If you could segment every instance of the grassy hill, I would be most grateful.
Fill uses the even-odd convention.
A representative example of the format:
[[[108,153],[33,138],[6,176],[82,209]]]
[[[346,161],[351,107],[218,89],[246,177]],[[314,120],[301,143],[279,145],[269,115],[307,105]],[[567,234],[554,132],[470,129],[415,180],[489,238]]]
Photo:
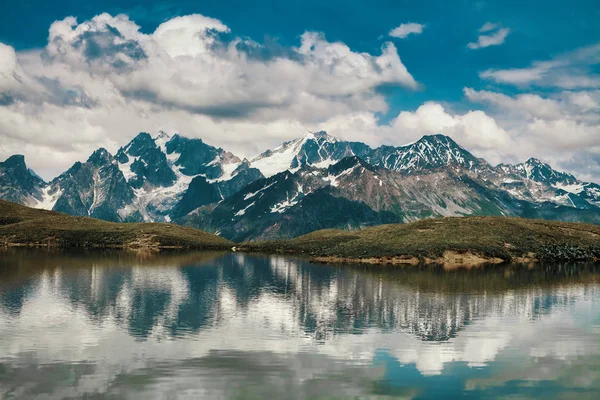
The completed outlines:
[[[352,232],[339,230],[321,230],[287,241],[275,241],[248,243],[239,246],[240,250],[270,252],[309,254],[319,261],[328,261],[413,264],[428,262],[471,264],[491,262],[550,260],[598,260],[600,256],[600,226],[552,221],[502,217],[455,217],[457,218],[428,219],[406,224],[383,225]]]
[[[220,249],[230,249],[233,243],[221,237],[202,231],[177,225],[161,223],[114,223],[86,217],[77,217],[51,211],[34,209],[6,201],[0,200],[0,246],[37,246],[82,247],[131,248],[151,249],[156,248]]]
[[[575,261],[600,260],[600,226],[575,223],[505,217],[458,217],[454,218],[429,219],[407,224],[383,225],[356,231],[330,229],[317,231],[289,240],[242,243],[236,247],[242,251],[310,255],[319,262],[354,262],[404,264],[434,263],[463,265],[512,261],[523,262],[551,260]],[[157,249],[164,248],[228,250],[235,244],[221,237],[188,227],[162,223],[114,223],[86,217],[77,217],[51,211],[39,210],[0,200],[0,246],[41,246]]]

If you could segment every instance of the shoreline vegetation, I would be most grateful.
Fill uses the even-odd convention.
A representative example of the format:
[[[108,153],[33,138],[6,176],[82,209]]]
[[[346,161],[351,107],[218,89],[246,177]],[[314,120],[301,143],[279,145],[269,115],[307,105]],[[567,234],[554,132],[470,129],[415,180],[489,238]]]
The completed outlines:
[[[448,268],[488,264],[527,263],[550,261],[600,261],[600,226],[577,223],[525,219],[513,217],[456,217],[437,219],[427,219],[405,224],[382,225],[355,231],[332,229],[319,230],[293,239],[236,244],[226,239],[197,229],[166,223],[114,223],[86,217],[77,217],[50,211],[34,209],[14,203],[0,200],[0,247],[112,248],[145,251],[157,251],[162,249],[227,250],[274,254],[285,254],[309,257],[315,262],[399,265],[442,264]]]
[[[235,243],[216,235],[188,227],[165,223],[115,223],[87,217],[78,217],[51,211],[35,209],[6,201],[0,200],[0,246],[9,247],[48,247],[71,248],[105,248],[153,251],[162,249],[229,250]]]
[[[447,266],[472,266],[484,264],[525,263],[552,261],[589,261],[598,262],[600,258],[600,226],[577,223],[569,223],[554,221],[525,219],[514,217],[456,217],[437,219],[427,219],[405,224],[382,225],[355,231],[329,229],[317,231],[291,240],[286,240],[245,243],[236,247],[238,251],[308,255],[316,262],[403,265],[430,264],[443,264]]]

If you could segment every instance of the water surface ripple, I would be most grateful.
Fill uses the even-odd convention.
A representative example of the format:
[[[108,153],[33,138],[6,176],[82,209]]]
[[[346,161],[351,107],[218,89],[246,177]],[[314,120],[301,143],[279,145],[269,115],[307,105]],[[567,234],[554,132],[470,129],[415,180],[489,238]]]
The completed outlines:
[[[436,267],[378,268],[371,266],[325,266],[294,258],[226,253],[171,254],[148,256],[114,252],[54,252],[31,250],[1,250],[0,255],[0,399],[25,398],[228,398],[310,399],[317,398],[600,398],[600,276],[593,265],[549,265],[532,268],[509,266],[445,272]]]

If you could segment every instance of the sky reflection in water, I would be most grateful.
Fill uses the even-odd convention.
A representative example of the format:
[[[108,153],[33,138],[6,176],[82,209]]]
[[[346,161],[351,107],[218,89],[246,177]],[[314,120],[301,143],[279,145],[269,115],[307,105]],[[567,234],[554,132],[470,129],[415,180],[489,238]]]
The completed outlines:
[[[146,258],[124,253],[55,253],[17,250],[0,253],[0,398],[62,398],[96,394],[102,397],[153,399],[171,396],[195,398],[340,398],[353,397],[448,398],[457,397],[484,398],[517,395],[523,398],[600,398],[600,280],[593,266],[561,266],[548,266],[533,270],[513,267],[447,272],[434,268],[384,268],[316,265],[293,258],[214,253],[176,254]]]

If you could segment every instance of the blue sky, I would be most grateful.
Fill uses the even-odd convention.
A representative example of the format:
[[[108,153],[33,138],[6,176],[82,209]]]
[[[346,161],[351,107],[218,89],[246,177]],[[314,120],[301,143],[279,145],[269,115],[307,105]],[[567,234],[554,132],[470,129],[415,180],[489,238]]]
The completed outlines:
[[[105,11],[113,15],[125,13],[141,27],[142,31],[150,33],[161,23],[175,16],[198,13],[221,20],[239,35],[250,37],[258,41],[272,40],[285,46],[297,45],[298,37],[307,30],[323,32],[329,41],[342,41],[357,51],[376,52],[389,31],[403,22],[413,21],[427,25],[424,33],[404,40],[393,40],[405,65],[425,87],[420,91],[408,93],[401,90],[389,90],[392,115],[403,109],[416,108],[425,101],[432,100],[455,102],[463,99],[462,87],[466,86],[483,88],[490,86],[479,79],[478,72],[483,69],[498,68],[526,67],[532,60],[545,59],[600,40],[600,7],[596,0],[545,0],[446,1],[436,0],[412,1],[371,1],[315,0],[283,2],[276,0],[259,0],[250,8],[247,1],[200,1],[178,0],[173,1],[113,0],[83,2],[68,0],[40,1],[18,1],[3,7],[4,19],[0,27],[0,41],[20,49],[42,47],[46,44],[50,23],[70,15],[84,21]],[[477,30],[487,21],[498,22],[511,29],[511,35],[502,46],[496,46],[473,52],[464,46],[477,38]]]
[[[181,130],[184,135],[201,137],[249,157],[260,148],[302,134],[294,130],[326,128],[339,137],[375,144],[399,145],[433,129],[455,136],[461,144],[493,162],[516,162],[533,155],[592,180],[600,176],[600,122],[592,116],[599,111],[600,49],[600,5],[594,0],[452,1],[319,1],[287,2],[263,0],[250,3],[243,1],[168,1],[114,0],[88,2],[61,0],[51,2],[25,0],[1,5],[0,42],[13,50],[23,71],[34,81],[53,82],[52,93],[60,92],[60,99],[87,98],[87,110],[108,104],[93,89],[98,82],[109,79],[123,98],[152,103],[146,110],[135,109],[139,116],[157,111],[187,113],[188,122],[176,124],[151,121],[130,126],[131,132],[114,133],[114,126],[102,126],[100,116],[90,116],[85,125],[92,132],[87,141],[60,143],[59,137],[48,141],[42,150],[49,162],[38,162],[43,174],[53,174],[51,165],[67,165],[98,144],[112,149],[140,130]],[[38,65],[32,59],[48,53],[50,26],[72,15],[80,25],[105,12],[115,17],[121,13],[140,27],[134,42],[177,17],[197,14],[217,20],[228,29],[219,38],[224,46],[237,39],[258,42],[266,59],[290,55],[302,65],[305,54],[296,54],[306,32],[318,32],[326,43],[343,43],[355,54],[368,54],[374,61],[388,41],[417,86],[411,85],[394,66],[394,78],[370,70],[377,77],[368,77],[351,93],[323,93],[316,88],[287,88],[286,94],[299,91],[284,103],[291,108],[285,115],[277,112],[283,106],[270,99],[262,102],[254,91],[246,99],[227,103],[225,110],[214,111],[211,105],[193,103],[189,95],[181,102],[145,88],[123,88],[122,71],[107,78],[113,72],[95,68],[89,62],[75,66],[72,58],[63,60],[64,48]],[[27,143],[33,153],[32,138],[20,138],[7,123],[0,127],[0,133],[15,143],[0,145],[0,158]],[[64,74],[50,71],[48,60],[57,70],[60,64],[93,73],[97,83],[69,82]],[[307,95],[326,98],[330,112],[319,115],[293,100]],[[24,93],[34,91],[5,84],[5,108],[27,101]],[[422,25],[421,31],[402,38],[390,36],[390,30],[409,23]],[[488,46],[474,46],[480,36],[491,36],[504,31],[505,38]],[[362,120],[350,128],[347,122],[360,113],[372,113],[376,126]],[[46,115],[40,120],[51,120],[63,130],[74,117],[62,115],[66,122]],[[201,64],[176,74],[196,80]],[[563,130],[579,140],[574,144],[554,138]],[[247,74],[251,81],[260,80],[236,64],[237,74]],[[100,46],[109,58],[118,50]],[[260,135],[261,124],[267,125],[268,134]],[[139,47],[149,54],[143,38]],[[199,84],[198,90],[217,90]],[[214,122],[222,132],[208,128]],[[81,124],[73,124],[73,130],[82,130]],[[245,129],[244,139],[240,141],[240,129]],[[475,130],[489,130],[479,137]],[[479,32],[487,24],[494,29]],[[15,107],[9,119],[16,121]],[[295,120],[289,127],[281,122]],[[59,107],[55,99],[46,102]],[[513,69],[522,69],[515,78]],[[522,151],[514,152],[515,143]],[[532,107],[527,116],[522,111]]]

